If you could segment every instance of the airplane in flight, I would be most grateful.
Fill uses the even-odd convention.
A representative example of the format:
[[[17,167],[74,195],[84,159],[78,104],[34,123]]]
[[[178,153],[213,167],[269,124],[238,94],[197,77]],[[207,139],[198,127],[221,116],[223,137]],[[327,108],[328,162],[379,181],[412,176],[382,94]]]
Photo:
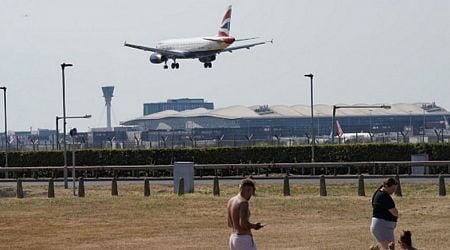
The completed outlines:
[[[171,68],[174,69],[178,69],[180,64],[175,61],[178,59],[197,59],[204,64],[204,68],[212,68],[212,63],[216,58],[217,55],[223,52],[232,52],[235,50],[244,49],[249,49],[252,47],[265,44],[272,41],[265,41],[228,47],[235,42],[257,39],[256,37],[251,38],[239,39],[230,36],[230,25],[232,8],[231,4],[225,13],[216,36],[206,37],[186,38],[165,40],[158,42],[155,47],[150,47],[132,44],[125,42],[124,46],[147,51],[153,52],[150,56],[150,62],[156,64],[164,63],[164,69],[168,68],[167,61],[172,59]]]

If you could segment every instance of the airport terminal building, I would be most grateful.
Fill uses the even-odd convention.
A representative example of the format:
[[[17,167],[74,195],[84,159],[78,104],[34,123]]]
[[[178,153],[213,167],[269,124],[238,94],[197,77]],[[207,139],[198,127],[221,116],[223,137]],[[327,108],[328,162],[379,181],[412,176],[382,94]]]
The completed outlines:
[[[177,111],[169,109],[147,115],[122,122],[122,126],[111,128],[93,128],[85,133],[79,133],[75,143],[77,148],[165,148],[225,146],[274,145],[292,145],[311,143],[311,108],[307,105],[296,105],[292,106],[280,105],[262,106],[233,106],[216,109],[209,109],[202,107]],[[361,104],[349,105],[314,105],[314,130],[316,143],[332,143],[331,128],[334,129],[334,143],[379,142],[408,142],[412,143],[429,142],[450,142],[450,131],[448,119],[450,112],[434,103],[424,103],[404,104],[401,103],[390,105],[390,109],[380,108],[386,106]],[[10,131],[8,138],[11,151],[32,150],[57,150],[62,142],[63,134],[56,135],[56,130],[42,129],[35,131]],[[0,149],[5,149],[5,136],[0,134]],[[74,142],[69,135],[68,140],[69,145]],[[339,122],[340,128],[336,126]]]
[[[205,102],[204,99],[196,98],[183,98],[179,99],[168,99],[167,102],[147,103],[144,104],[144,115],[147,115],[160,112],[166,110],[172,110],[179,111],[190,110],[200,108],[210,109],[214,109],[214,104],[211,102]]]
[[[291,106],[281,105],[263,106],[233,106],[216,109],[199,108],[182,111],[166,110],[122,122],[120,125],[133,126],[142,131],[142,140],[151,141],[176,144],[199,142],[208,144],[237,145],[260,141],[269,142],[280,142],[280,140],[291,140],[300,143],[308,142],[311,130],[311,107],[307,105],[297,105]],[[317,138],[330,138],[331,128],[337,134],[336,124],[339,123],[344,133],[369,133],[374,136],[381,135],[394,135],[411,138],[415,136],[436,135],[448,136],[448,123],[447,118],[450,114],[447,110],[433,103],[418,103],[410,104],[401,103],[390,105],[389,109],[377,107],[383,105],[369,105],[365,104],[347,105],[314,105],[314,131]],[[372,108],[360,108],[368,105]],[[333,111],[336,111],[333,122]]]

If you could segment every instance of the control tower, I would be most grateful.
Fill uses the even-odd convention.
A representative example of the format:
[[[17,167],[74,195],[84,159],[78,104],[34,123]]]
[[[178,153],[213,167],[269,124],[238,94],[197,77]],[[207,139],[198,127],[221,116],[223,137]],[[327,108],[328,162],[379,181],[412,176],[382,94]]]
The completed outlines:
[[[112,129],[111,124],[111,103],[113,95],[114,87],[115,86],[104,86],[106,87],[102,87],[103,94],[104,100],[105,98],[105,103],[107,110],[107,118],[106,125],[107,129]]]

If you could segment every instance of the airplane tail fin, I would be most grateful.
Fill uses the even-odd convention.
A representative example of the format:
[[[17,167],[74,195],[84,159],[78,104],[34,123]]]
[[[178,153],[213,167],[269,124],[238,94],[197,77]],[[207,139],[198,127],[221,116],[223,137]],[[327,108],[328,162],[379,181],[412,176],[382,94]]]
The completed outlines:
[[[229,5],[222,19],[217,36],[222,37],[229,37],[230,31],[231,14],[232,10],[232,6],[230,5]]]
[[[337,134],[340,138],[344,133],[344,132],[338,120],[336,120]]]
[[[446,116],[444,116],[444,120],[445,128],[448,129],[450,128],[449,123]]]

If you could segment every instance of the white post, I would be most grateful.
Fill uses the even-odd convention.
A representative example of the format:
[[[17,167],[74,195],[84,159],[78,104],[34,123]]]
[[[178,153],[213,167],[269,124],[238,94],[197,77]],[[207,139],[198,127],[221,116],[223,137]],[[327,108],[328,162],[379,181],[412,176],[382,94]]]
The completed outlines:
[[[72,171],[73,187],[73,195],[76,196],[76,173],[75,168],[76,164],[75,159],[75,152],[74,143],[72,143]]]
[[[174,176],[174,192],[177,193],[178,191],[179,180],[181,176],[182,177],[184,178],[184,189],[185,193],[193,193],[194,191],[194,169],[193,162],[175,162],[174,165],[173,178]]]

